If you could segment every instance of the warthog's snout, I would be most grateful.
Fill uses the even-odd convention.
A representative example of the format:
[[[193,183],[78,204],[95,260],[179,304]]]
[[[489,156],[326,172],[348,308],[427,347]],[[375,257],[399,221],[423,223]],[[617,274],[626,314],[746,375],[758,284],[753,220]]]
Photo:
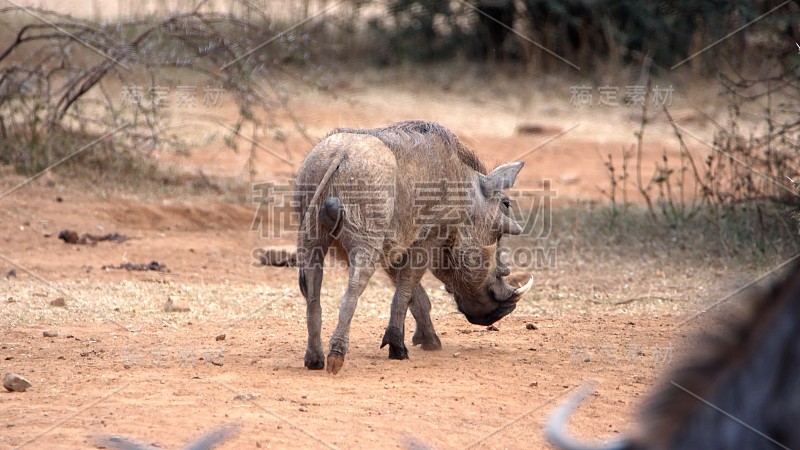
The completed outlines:
[[[486,315],[478,317],[470,315],[463,310],[459,304],[458,308],[461,313],[462,312],[470,323],[476,325],[481,325],[485,326],[492,325],[503,317],[512,312],[516,307],[516,303],[512,303],[511,305],[505,306],[500,306]]]
[[[454,292],[454,297],[459,310],[471,324],[488,326],[493,324],[513,311],[516,307],[517,302],[534,287],[534,279],[530,274],[519,272],[509,276],[497,277],[497,281],[488,286],[484,295],[476,296],[481,298],[465,298]]]

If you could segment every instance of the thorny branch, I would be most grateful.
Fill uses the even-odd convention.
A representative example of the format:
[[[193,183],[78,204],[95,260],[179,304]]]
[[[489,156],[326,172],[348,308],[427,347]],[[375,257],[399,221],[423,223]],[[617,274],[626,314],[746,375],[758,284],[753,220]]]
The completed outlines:
[[[233,0],[242,4],[247,13],[245,18],[210,10],[203,1],[192,10],[171,14],[165,18],[143,17],[101,24],[44,9],[14,7],[0,8],[0,21],[20,26],[6,48],[0,48],[0,135],[8,146],[0,156],[0,163],[10,163],[23,172],[33,172],[58,159],[69,146],[65,139],[84,139],[98,135],[125,122],[132,124],[107,144],[112,154],[145,154],[158,149],[187,147],[187,141],[176,133],[166,106],[155,97],[155,90],[183,78],[190,84],[216,88],[237,105],[239,114],[233,122],[237,132],[225,141],[233,148],[245,129],[252,136],[287,136],[275,116],[279,114],[289,116],[300,137],[310,139],[281,92],[280,67],[287,63],[308,64],[310,39],[300,31],[287,33],[245,58],[235,59],[276,35],[280,25],[265,13],[253,8],[244,0]],[[133,95],[125,90],[133,87],[140,89]],[[264,91],[262,82],[269,86],[271,93]],[[312,78],[307,84],[319,88]],[[216,124],[217,120],[208,120],[208,125]],[[203,120],[202,112],[198,111],[198,119]]]

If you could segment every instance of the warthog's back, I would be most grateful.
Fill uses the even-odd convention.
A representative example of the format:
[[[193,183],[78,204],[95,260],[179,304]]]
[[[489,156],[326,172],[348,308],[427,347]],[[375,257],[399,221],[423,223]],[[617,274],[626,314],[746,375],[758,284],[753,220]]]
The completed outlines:
[[[485,175],[486,169],[474,153],[447,129],[435,123],[420,121],[407,121],[376,129],[359,129],[339,128],[329,134],[309,152],[296,175],[298,211],[302,217],[325,174],[338,156],[343,157],[327,185],[321,187],[317,208],[325,198],[336,197],[341,201],[351,228],[366,231],[390,224],[398,236],[414,235],[413,214],[415,191],[426,186],[444,182],[454,186],[464,182],[474,171]]]
[[[328,135],[311,150],[298,171],[296,182],[296,199],[300,216],[303,217],[314,194],[320,189],[316,209],[327,198],[334,197],[340,202],[350,229],[367,233],[386,227],[393,213],[394,207],[394,193],[397,176],[397,164],[393,152],[376,137],[344,133]],[[329,181],[325,186],[319,186],[326,173],[338,160],[338,167],[333,171]]]
[[[360,129],[340,128],[333,131],[330,135],[341,133],[355,134],[376,137],[394,152],[399,162],[415,165],[422,163],[430,167],[458,169],[463,166],[485,175],[487,170],[474,151],[465,145],[450,131],[437,123],[421,121],[403,121],[382,128],[370,129]]]

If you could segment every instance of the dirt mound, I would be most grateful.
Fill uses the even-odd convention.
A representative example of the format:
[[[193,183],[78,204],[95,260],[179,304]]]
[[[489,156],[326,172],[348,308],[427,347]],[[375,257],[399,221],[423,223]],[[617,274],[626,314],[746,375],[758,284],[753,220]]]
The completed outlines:
[[[250,227],[253,217],[254,207],[245,205],[236,205],[220,203],[208,203],[201,206],[189,203],[181,204],[164,204],[160,205],[146,204],[130,201],[121,201],[114,204],[103,205],[99,208],[109,219],[129,227],[148,229],[191,231],[230,229],[235,228],[240,229]]]

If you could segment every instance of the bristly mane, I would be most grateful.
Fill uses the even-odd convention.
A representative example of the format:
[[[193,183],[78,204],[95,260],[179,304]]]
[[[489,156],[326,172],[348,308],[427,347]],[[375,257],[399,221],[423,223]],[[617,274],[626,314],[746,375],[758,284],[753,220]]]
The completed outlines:
[[[674,383],[705,399],[711,399],[721,380],[727,375],[743,370],[743,366],[751,364],[759,345],[774,329],[777,321],[786,320],[794,321],[792,333],[796,337],[800,332],[798,322],[800,322],[800,259],[791,268],[781,281],[750,301],[748,314],[727,325],[721,336],[707,336],[703,338],[691,357],[662,379],[661,387],[643,404],[640,413],[640,431],[649,435],[636,437],[655,447],[673,441],[702,404],[694,398],[677,390]]]
[[[433,137],[439,139],[446,148],[456,153],[460,161],[474,170],[485,175],[489,172],[473,150],[459,140],[450,130],[435,122],[417,121],[404,121],[391,124],[385,127],[370,129],[337,128],[325,136],[341,133],[364,134],[373,136],[379,139],[388,147],[394,151],[400,148],[416,147],[424,144]]]

